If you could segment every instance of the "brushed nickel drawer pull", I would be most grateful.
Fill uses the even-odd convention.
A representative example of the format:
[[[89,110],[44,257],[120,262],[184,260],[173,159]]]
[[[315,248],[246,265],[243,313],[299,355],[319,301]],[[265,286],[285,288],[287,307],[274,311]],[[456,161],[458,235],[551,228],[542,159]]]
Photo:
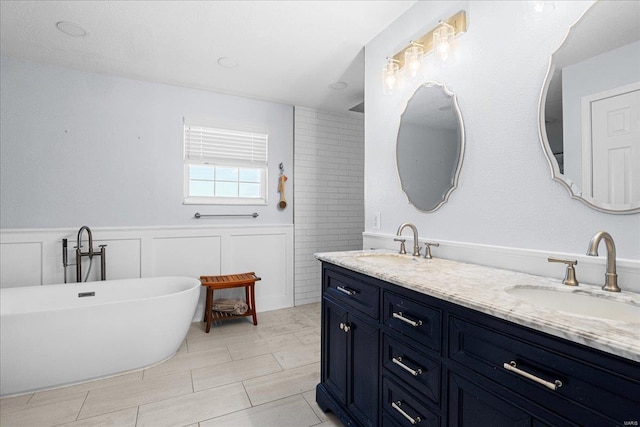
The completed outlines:
[[[346,333],[349,332],[350,328],[349,324],[346,324],[341,322],[338,327]]]
[[[413,426],[414,425],[421,422],[421,418],[417,415],[414,419],[402,409],[400,407],[402,404],[402,402],[398,400],[397,402],[393,402],[392,401],[391,406],[410,422]]]
[[[554,391],[563,386],[561,380],[555,380],[554,382],[550,382],[517,368],[517,365],[515,361],[511,361],[508,363],[504,362],[503,367],[506,369],[540,384]]]
[[[419,368],[415,370],[403,363],[403,359],[399,356],[400,357],[392,357],[392,361],[395,365],[396,364],[414,376],[417,376],[422,374],[423,372],[421,368]]]
[[[393,312],[392,317],[400,320],[414,327],[420,326],[423,324],[421,320],[415,321],[404,317],[402,312]]]
[[[352,296],[356,294],[356,291],[350,289],[342,286],[337,286],[337,290],[349,296]]]

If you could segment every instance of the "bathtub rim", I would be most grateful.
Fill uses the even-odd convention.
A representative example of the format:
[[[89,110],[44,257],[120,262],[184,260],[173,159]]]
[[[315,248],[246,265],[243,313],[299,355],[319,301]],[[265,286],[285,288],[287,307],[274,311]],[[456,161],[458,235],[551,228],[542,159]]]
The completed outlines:
[[[23,286],[4,288],[0,288],[0,296],[5,291],[11,289],[37,288],[41,288],[53,286],[70,286],[78,285],[83,286],[86,284],[103,284],[107,282],[112,282],[135,281],[141,280],[150,281],[154,279],[185,279],[194,280],[194,286],[175,292],[155,296],[116,300],[90,304],[84,306],[48,307],[43,309],[33,310],[28,306],[22,311],[7,314],[0,310],[0,318],[7,316],[13,316],[25,314],[42,313],[56,312],[87,307],[129,303],[139,301],[154,300],[176,296],[187,293],[198,287],[202,286],[200,280],[189,276],[160,276],[156,277],[133,278],[123,279],[111,279],[104,281],[82,282],[73,282],[49,285],[41,285]]]

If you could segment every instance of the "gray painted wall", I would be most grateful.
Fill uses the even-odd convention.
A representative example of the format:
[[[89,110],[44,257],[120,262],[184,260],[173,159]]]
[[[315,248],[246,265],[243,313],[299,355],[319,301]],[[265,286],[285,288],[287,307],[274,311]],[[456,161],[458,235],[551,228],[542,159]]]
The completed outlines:
[[[293,224],[293,209],[279,210],[277,188],[278,166],[281,161],[291,170],[293,166],[293,106],[203,91],[126,79],[19,61],[3,56],[0,62],[0,114],[2,118],[0,134],[0,228],[39,228],[89,226],[201,225],[210,224]],[[267,129],[269,133],[269,202],[267,206],[217,206],[183,205],[183,117],[195,117],[230,123],[246,124]],[[255,211],[261,215],[256,219],[193,219],[194,213],[250,213]],[[293,206],[293,192],[288,192],[288,202]],[[290,176],[289,189],[294,184]]]
[[[640,215],[614,215],[598,212],[571,198],[565,188],[552,180],[538,134],[538,102],[551,54],[562,42],[571,24],[576,21],[592,2],[588,1],[557,2],[554,13],[538,21],[527,20],[523,12],[524,2],[486,1],[420,1],[366,46],[365,85],[366,112],[365,129],[365,232],[393,235],[401,223],[408,221],[418,225],[420,238],[583,255],[593,234],[600,230],[608,230],[615,239],[619,258],[640,260]],[[391,96],[383,96],[379,73],[387,58],[401,50],[409,41],[425,33],[460,9],[466,9],[469,20],[468,32],[457,38],[458,61],[447,68],[436,68],[430,55],[425,59],[425,79],[443,82],[457,97],[466,131],[466,149],[458,187],[445,205],[432,214],[421,213],[409,204],[400,189],[400,184],[395,168],[395,141],[403,107],[421,81],[407,84]],[[381,230],[375,230],[372,219],[380,212]]]

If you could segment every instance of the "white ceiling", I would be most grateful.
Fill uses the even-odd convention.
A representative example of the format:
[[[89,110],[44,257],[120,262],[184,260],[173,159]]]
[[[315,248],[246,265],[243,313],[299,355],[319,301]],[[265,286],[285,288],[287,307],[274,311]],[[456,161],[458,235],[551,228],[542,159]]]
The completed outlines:
[[[233,94],[289,104],[335,111],[345,111],[363,101],[364,59],[364,46],[417,1],[78,1],[1,1],[0,5],[0,54],[21,59],[93,72],[112,74],[137,79]],[[69,21],[88,31],[87,37],[71,37],[55,28],[58,21]],[[239,65],[235,68],[222,68],[217,62],[220,57],[232,57]],[[339,81],[347,83],[347,89],[335,90],[328,86]]]

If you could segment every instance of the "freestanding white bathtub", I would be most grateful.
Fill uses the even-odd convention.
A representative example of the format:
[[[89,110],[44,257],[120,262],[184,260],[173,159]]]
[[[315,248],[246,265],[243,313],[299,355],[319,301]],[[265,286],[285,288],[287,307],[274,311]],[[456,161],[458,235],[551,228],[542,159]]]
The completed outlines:
[[[183,277],[162,277],[67,284],[0,289],[0,395],[5,396],[91,380],[149,366],[167,359],[174,355],[183,341],[193,318],[200,293],[200,283],[198,279]]]

